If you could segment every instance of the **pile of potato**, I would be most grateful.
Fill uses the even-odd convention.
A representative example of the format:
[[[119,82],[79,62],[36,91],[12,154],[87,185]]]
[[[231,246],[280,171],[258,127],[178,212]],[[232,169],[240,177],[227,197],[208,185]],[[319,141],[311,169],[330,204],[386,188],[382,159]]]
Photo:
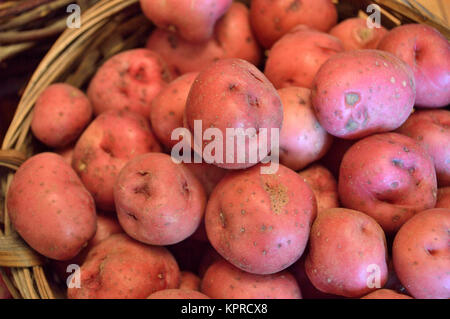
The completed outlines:
[[[47,87],[36,101],[31,128],[34,136],[52,150],[32,156],[17,171],[7,194],[7,208],[14,228],[32,248],[49,259],[49,263],[62,284],[66,284],[68,264],[80,265],[81,285],[76,288],[74,275],[68,279],[68,298],[425,298],[450,298],[450,66],[450,42],[430,26],[410,24],[389,30],[367,27],[365,19],[355,18],[338,22],[336,9],[330,0],[252,0],[250,8],[231,0],[140,0],[143,13],[156,25],[145,47],[126,51],[109,58],[97,71],[85,93],[61,82]],[[198,128],[203,135],[211,127],[225,134],[228,128],[248,130],[261,142],[253,145],[247,138],[239,152],[219,154],[219,147],[227,148],[227,140],[219,141],[211,151],[213,136],[199,138],[174,133],[182,129],[193,134]],[[202,162],[181,163],[170,156],[181,138],[190,143],[191,158]],[[279,152],[280,164],[274,172],[266,173],[273,163],[265,161]],[[212,160],[201,153],[209,148]]]

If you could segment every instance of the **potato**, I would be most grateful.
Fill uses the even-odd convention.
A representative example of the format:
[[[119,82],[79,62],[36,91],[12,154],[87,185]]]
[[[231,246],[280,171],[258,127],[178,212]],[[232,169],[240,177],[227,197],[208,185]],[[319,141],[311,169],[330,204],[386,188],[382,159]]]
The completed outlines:
[[[150,152],[159,152],[161,149],[152,132],[147,120],[139,114],[122,110],[112,110],[102,114],[95,119],[83,133],[76,144],[74,151],[72,166],[79,175],[87,189],[91,192],[99,209],[106,211],[114,211],[113,186],[121,169],[129,160],[138,155]]]
[[[182,164],[175,164],[170,156],[162,153],[148,153],[136,157],[128,162],[121,171],[114,187],[114,198],[118,219],[125,232],[133,238],[144,243],[154,245],[171,245],[182,241],[194,233],[203,217],[206,204],[206,195],[204,189],[193,173]]]
[[[413,299],[413,298],[407,295],[401,294],[393,290],[387,289],[378,289],[368,294],[361,298],[362,299]]]
[[[8,214],[15,229],[26,242],[35,250],[46,257],[58,260],[68,260],[76,256],[94,235],[96,231],[96,211],[93,199],[71,167],[66,163],[62,157],[54,153],[39,153],[33,156],[23,163],[17,171],[12,181],[7,194],[7,202]]]
[[[187,271],[181,271],[180,276],[180,282],[179,289],[188,290],[200,291],[200,286],[201,280],[198,276],[191,272]]]
[[[42,142],[48,146],[53,147],[63,147],[75,141],[90,121],[93,113],[91,104],[86,95],[77,88],[65,83],[57,83],[49,86],[40,94],[35,104],[31,125],[31,129],[34,135]]]
[[[405,63],[390,53],[374,50],[358,50],[350,51],[335,55],[322,65],[315,77],[312,92],[312,101],[319,123],[331,134],[341,138],[350,139],[361,138],[372,134],[390,131],[399,128],[411,113],[414,105],[415,93],[415,85],[414,78],[411,68]]]
[[[266,157],[269,153],[272,147],[272,130],[280,130],[283,118],[283,108],[278,94],[273,86],[261,72],[253,65],[243,60],[237,59],[224,59],[211,65],[200,73],[191,88],[186,104],[185,123],[195,137],[195,121],[201,121],[200,140],[194,138],[195,150],[200,149],[205,161],[220,167],[230,169],[240,169],[249,167],[254,165]],[[215,129],[214,134],[222,134],[222,141],[214,143],[206,139],[202,139],[207,129]],[[238,128],[243,130],[245,134],[243,143],[239,146],[238,131],[233,131],[237,134],[233,137],[226,131]],[[218,150],[207,152],[210,143],[219,144],[222,149],[222,154]],[[233,153],[229,152],[229,148],[233,149]],[[257,143],[251,143],[257,139]]]
[[[328,34],[310,29],[303,26],[297,26],[275,43],[269,52],[264,71],[264,73],[277,89],[293,86],[312,88],[314,77],[321,66],[325,62],[332,56],[345,50],[340,40]]]
[[[214,299],[301,299],[302,297],[300,289],[294,277],[289,272],[285,271],[269,275],[257,275],[248,273],[237,268],[224,260],[215,263],[209,267],[204,276],[201,285],[201,292],[209,296]]]
[[[251,63],[257,65],[261,62],[262,54],[260,48],[254,36],[250,25],[248,8],[241,3],[233,2],[229,10],[216,24],[213,38],[202,44],[188,42],[182,39],[175,34],[161,29],[157,29],[152,32],[147,42],[146,47],[160,54],[167,63],[174,74],[181,75],[190,72],[197,72],[201,71],[210,64],[220,59],[233,58],[238,58],[246,60]]]
[[[318,212],[330,208],[334,208],[339,207],[339,199],[337,187],[337,183],[331,172],[324,167],[317,164],[313,164],[313,165],[304,170],[299,172],[299,174],[312,190],[315,196],[317,204]]]
[[[349,297],[360,297],[374,290],[373,286],[383,286],[386,282],[388,273],[387,268],[387,251],[385,235],[382,229],[373,218],[363,213],[353,210],[342,208],[333,208],[320,212],[312,225],[309,245],[310,249],[305,261],[305,269],[308,277],[316,288],[326,293]]]
[[[388,32],[383,26],[373,28],[367,27],[367,20],[359,17],[354,18],[349,18],[344,20],[332,28],[329,32],[329,34],[339,38],[342,42],[346,51],[365,49],[376,49],[380,41]]]
[[[183,127],[183,117],[187,98],[191,87],[198,73],[195,72],[182,75],[170,83],[153,99],[150,114],[150,118],[152,129],[159,141],[169,149],[177,143],[178,141],[171,138],[172,133],[176,128]]]
[[[180,275],[176,261],[166,248],[145,245],[134,240],[123,234],[115,234],[103,241],[92,249],[80,269],[81,279],[80,288],[72,287],[68,289],[68,298],[73,299],[144,299],[154,292],[165,289],[175,288],[179,285]]]
[[[301,256],[305,248],[308,238],[310,226],[315,217],[317,210],[314,194],[299,175],[281,164],[276,174],[260,174],[261,164],[249,169],[230,173],[217,185],[210,197],[207,207],[205,218],[206,231],[211,244],[222,256],[236,267],[253,274],[270,274],[278,272],[290,266]]]
[[[163,1],[145,0],[140,0],[140,4],[144,15],[158,27],[163,28],[175,33],[188,42],[204,42],[210,39],[213,33],[214,26],[216,22],[228,9],[233,0],[198,0],[194,1],[188,0],[167,0]]]
[[[332,137],[322,128],[317,120],[311,105],[310,94],[311,93],[309,89],[297,87],[289,87],[278,90],[283,106],[283,123],[280,135],[280,162],[284,165],[296,171],[301,169],[324,156],[331,145],[332,141]]]
[[[302,24],[327,33],[337,22],[337,11],[332,1],[328,0],[252,0],[250,10],[251,24],[259,41],[265,48],[269,48],[279,39],[297,25]]]
[[[302,296],[303,299],[342,299],[345,297],[325,293],[319,290],[312,284],[307,275],[305,269],[305,262],[307,251],[305,251],[301,258],[288,269],[293,275],[296,278],[297,282],[301,288]]]
[[[408,136],[414,139],[430,154],[433,159],[436,171],[437,180],[440,187],[450,186],[450,111],[444,110],[425,110],[414,112],[407,120],[397,131],[397,132]]]
[[[450,299],[450,282],[449,263],[450,257],[449,240],[450,218],[450,209],[439,208],[426,210],[417,214],[405,223],[401,228],[395,237],[392,250],[394,266],[397,274],[400,280],[407,290],[414,298],[421,299]]]
[[[378,49],[392,53],[406,62],[413,69],[416,85],[416,96],[415,105],[419,107],[443,107],[450,104],[450,45],[447,39],[435,29],[424,24],[407,24],[392,29],[381,41],[378,46]]]
[[[186,289],[164,289],[166,290],[161,290],[154,293],[150,295],[147,299],[210,299],[208,296],[198,291]]]
[[[439,188],[438,190],[437,197],[437,201],[435,207],[438,208],[446,208],[450,209],[450,187],[447,187],[443,188]]]
[[[128,110],[138,113],[147,118],[150,113],[151,102],[156,95],[171,81],[172,76],[166,64],[160,56],[155,52],[144,49],[132,49],[115,55],[107,60],[97,71],[90,83],[88,89],[88,96],[93,106],[95,115],[97,115],[108,110]]]
[[[371,216],[383,227],[384,231],[391,234],[396,232],[404,223],[416,213],[429,208],[433,208],[436,202],[437,185],[434,167],[432,159],[418,143],[409,137],[395,133],[383,133],[364,138],[353,145],[346,153],[342,161],[338,183],[339,198],[343,206],[349,208],[361,211]]]

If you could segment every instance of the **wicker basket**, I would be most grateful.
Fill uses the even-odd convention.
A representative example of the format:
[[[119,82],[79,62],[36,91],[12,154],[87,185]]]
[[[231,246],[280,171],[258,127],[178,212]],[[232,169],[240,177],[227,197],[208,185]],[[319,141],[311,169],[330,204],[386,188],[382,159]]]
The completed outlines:
[[[3,210],[0,214],[0,223],[5,226],[0,231],[0,272],[13,297],[18,298],[48,299],[64,297],[64,294],[53,282],[51,273],[45,273],[47,259],[34,252],[17,234],[11,226],[5,203],[6,193],[16,170],[26,158],[40,151],[38,144],[34,142],[29,129],[33,106],[38,96],[49,84],[59,81],[63,81],[83,89],[97,68],[104,60],[121,51],[143,45],[144,41],[151,30],[152,26],[140,12],[138,0],[102,0],[82,14],[82,26],[78,29],[67,29],[58,39],[37,68],[24,92],[12,122],[6,135],[0,153],[0,206]],[[389,28],[401,23],[414,22],[427,23],[437,28],[450,39],[450,33],[445,24],[417,8],[402,5],[392,0],[364,1],[341,0],[337,5],[341,18],[356,16],[361,8],[375,2],[383,8],[382,24]]]

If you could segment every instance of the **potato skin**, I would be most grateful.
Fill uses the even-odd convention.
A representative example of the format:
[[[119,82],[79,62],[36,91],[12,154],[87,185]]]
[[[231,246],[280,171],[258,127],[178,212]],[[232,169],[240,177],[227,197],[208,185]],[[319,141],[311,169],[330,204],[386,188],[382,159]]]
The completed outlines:
[[[397,131],[397,132],[408,136],[414,139],[430,154],[433,159],[436,171],[437,180],[440,187],[450,186],[450,111],[444,110],[424,110],[414,112],[407,120]]]
[[[175,33],[188,42],[199,43],[207,41],[211,38],[216,21],[227,11],[233,0],[198,0],[194,1],[186,0],[167,0],[163,1],[145,0],[140,0],[140,5],[145,16],[160,28],[167,29],[175,29]]]
[[[415,299],[407,295],[399,293],[393,290],[387,289],[378,289],[360,298],[363,299]]]
[[[338,183],[338,190],[341,203],[345,207],[361,211],[371,216],[383,227],[384,231],[391,234],[397,232],[400,227],[416,213],[434,207],[436,200],[437,186],[434,166],[431,158],[423,148],[414,140],[406,136],[395,133],[383,133],[364,138],[353,145],[346,153],[342,161]]]
[[[273,86],[261,72],[253,65],[243,60],[237,59],[224,59],[211,65],[200,73],[191,88],[186,104],[185,123],[194,136],[194,120],[202,120],[202,137],[206,129],[213,128],[220,130],[223,137],[223,157],[219,159],[210,159],[214,165],[228,169],[239,169],[246,168],[256,165],[255,161],[251,161],[251,154],[257,154],[257,162],[261,161],[268,154],[272,146],[271,135],[271,129],[280,129],[283,118],[283,108],[278,94]],[[265,129],[267,133],[266,153],[264,153],[260,145],[252,145],[246,137],[245,144],[245,150],[237,150],[237,141],[234,137],[234,156],[231,160],[226,157],[227,143],[226,132],[227,128],[255,129],[257,140],[261,138],[260,129]],[[211,141],[193,141],[199,147],[203,150]],[[239,164],[238,157],[238,152],[245,155],[244,161]]]
[[[207,295],[214,299],[301,299],[302,297],[300,289],[294,277],[289,272],[285,271],[269,275],[259,275],[251,274],[241,270],[224,260],[215,263],[209,267],[204,276],[201,285],[201,291]]]
[[[113,186],[121,169],[129,160],[138,155],[150,152],[159,152],[161,149],[151,130],[147,120],[137,113],[121,110],[110,110],[99,115],[88,127],[76,143],[73,156],[72,166],[78,174],[86,187],[92,194],[96,202],[98,208],[105,211],[114,211]]]
[[[392,250],[394,266],[398,277],[407,290],[414,298],[423,299],[450,299],[450,277],[449,270],[450,252],[449,247],[450,209],[445,209],[439,208],[426,210],[417,214],[404,224],[395,237]]]
[[[439,188],[438,190],[437,197],[437,201],[435,207],[436,208],[446,208],[450,209],[450,187],[447,187],[443,188]]]
[[[312,93],[312,100],[319,123],[331,134],[341,138],[350,139],[361,138],[368,135],[394,130],[401,126],[412,112],[415,98],[415,85],[414,78],[411,68],[405,63],[390,53],[374,50],[358,50],[345,52],[333,56],[326,62],[322,66],[315,76]]]
[[[191,171],[182,164],[175,164],[170,156],[162,153],[148,153],[136,157],[128,162],[121,171],[114,187],[114,198],[118,219],[125,232],[131,237],[146,244],[155,245],[170,245],[180,242],[193,234],[199,225],[203,217],[206,204],[206,195],[203,187]]]
[[[280,162],[293,170],[297,171],[305,167],[325,155],[331,145],[333,137],[326,132],[320,125],[314,113],[311,103],[309,89],[298,87],[289,87],[278,90],[283,106],[283,123],[280,135]]]
[[[416,85],[416,94],[415,105],[419,107],[425,107],[429,108],[440,107],[444,107],[450,104],[450,45],[447,39],[435,29],[424,24],[407,24],[392,29],[382,40],[378,45],[378,49],[392,53],[407,63],[413,69]]]
[[[173,74],[180,75],[190,72],[197,72],[201,71],[210,64],[220,59],[235,58],[243,59],[255,65],[259,65],[262,58],[261,50],[254,36],[250,25],[248,8],[243,3],[233,2],[228,11],[216,24],[213,38],[202,44],[188,42],[184,40],[172,33],[161,29],[157,29],[152,32],[147,42],[146,47],[160,54],[169,66]]]
[[[189,290],[200,291],[200,288],[201,280],[198,276],[193,273],[189,271],[181,271],[180,276],[180,282],[179,289]]]
[[[93,106],[95,115],[98,115],[108,110],[128,110],[138,113],[147,118],[150,113],[151,102],[156,95],[171,81],[172,75],[163,59],[155,52],[145,49],[133,49],[116,54],[105,62],[97,71],[89,85],[87,94]]]
[[[152,129],[159,141],[169,149],[177,143],[178,141],[171,139],[171,135],[174,129],[181,127],[183,127],[183,117],[187,98],[191,87],[198,74],[197,72],[193,72],[182,75],[171,82],[153,99],[150,114],[150,118]]]
[[[375,289],[369,287],[368,282],[372,283],[369,277],[372,273],[369,267],[373,264],[378,266],[380,285],[382,286],[386,283],[388,274],[387,267],[387,250],[384,232],[374,219],[364,213],[344,208],[332,208],[319,213],[311,229],[309,251],[305,263],[305,269],[308,277],[316,288],[326,293],[349,297],[360,297]]]
[[[329,34],[338,38],[342,41],[345,50],[347,51],[363,49],[376,49],[381,39],[389,32],[384,27],[376,28],[368,28],[366,19],[361,18],[350,18],[344,20],[332,28],[329,32]]]
[[[211,244],[223,257],[238,268],[253,274],[270,274],[278,272],[288,267],[301,256],[305,248],[308,238],[310,226],[315,217],[317,210],[314,194],[300,176],[281,164],[276,174],[260,174],[261,164],[249,169],[230,173],[216,186],[208,202],[205,218],[206,231]]]
[[[326,168],[322,166],[317,164],[313,164],[313,165],[304,170],[299,172],[299,174],[312,190],[315,196],[317,204],[318,212],[330,208],[334,208],[339,207],[339,198],[336,179],[333,176]]]
[[[264,73],[277,89],[293,86],[297,86],[311,89],[312,87],[314,78],[319,69],[331,56],[344,51],[341,41],[333,36],[325,33],[310,29],[302,25],[294,28],[275,43],[269,52],[268,58],[265,66]]]
[[[8,212],[14,227],[23,239],[35,250],[46,257],[58,260],[68,260],[77,255],[80,251],[94,235],[96,231],[96,211],[93,199],[71,167],[66,163],[62,157],[54,153],[40,153],[30,158],[22,164],[16,173],[8,190],[7,199]]]
[[[85,94],[77,88],[64,83],[57,83],[49,86],[40,94],[35,104],[31,127],[33,134],[42,142],[48,146],[57,148],[66,146],[75,141],[90,121],[92,117],[93,110],[90,102]]]
[[[91,250],[81,268],[81,288],[68,288],[68,298],[73,299],[144,299],[154,292],[165,289],[175,288],[179,285],[180,276],[179,269],[175,259],[166,248],[146,245],[140,243],[123,234],[115,234],[100,243]]]
[[[337,22],[337,10],[333,3],[329,0],[280,0],[276,1],[268,0],[252,0],[250,10],[251,23],[259,42],[267,49],[271,47],[275,42],[297,25],[305,25],[323,32],[328,32]]]
[[[198,291],[186,289],[164,289],[166,290],[161,290],[154,293],[150,295],[147,299],[210,299],[208,296]]]

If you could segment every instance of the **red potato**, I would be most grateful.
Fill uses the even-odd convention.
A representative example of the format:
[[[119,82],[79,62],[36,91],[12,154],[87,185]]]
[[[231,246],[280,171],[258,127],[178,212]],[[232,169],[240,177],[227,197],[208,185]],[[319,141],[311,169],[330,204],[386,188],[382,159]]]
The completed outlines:
[[[296,279],[298,283],[301,288],[302,295],[302,299],[342,299],[344,297],[325,293],[319,290],[312,284],[307,275],[305,269],[305,261],[307,253],[306,251],[299,260],[295,263],[289,269]]]
[[[337,11],[332,1],[328,0],[252,0],[250,10],[250,17],[252,26],[259,41],[265,48],[269,48],[279,39],[297,25],[302,24],[327,33],[337,22]]]
[[[80,288],[72,287],[68,289],[68,298],[73,299],[144,299],[154,292],[165,289],[175,288],[179,285],[180,273],[176,261],[166,248],[145,245],[134,240],[123,234],[115,234],[100,243],[90,251],[80,270],[81,278]]]
[[[449,240],[450,218],[450,209],[439,209],[430,209],[417,214],[405,223],[395,237],[392,250],[394,266],[397,274],[400,280],[407,290],[414,298],[421,299],[450,299],[450,274],[449,270],[450,258]]]
[[[200,149],[204,160],[219,167],[229,169],[238,169],[247,168],[256,164],[266,157],[275,144],[272,140],[273,129],[279,131],[283,118],[283,109],[278,93],[264,75],[253,65],[243,60],[237,59],[225,59],[214,63],[200,73],[192,86],[187,100],[185,113],[186,125],[195,137],[195,121],[201,121],[201,140],[194,138],[194,150]],[[213,131],[213,135],[220,134],[222,139],[212,143],[207,139],[202,138],[209,131]],[[226,131],[231,129],[240,129],[245,131],[245,135],[235,131],[236,135],[232,136]],[[220,144],[222,151],[212,150],[210,144]],[[244,142],[240,146],[238,135],[244,137]],[[229,152],[229,148],[233,150],[233,153]],[[257,143],[253,143],[256,139]]]
[[[330,208],[334,208],[339,207],[339,198],[336,179],[333,176],[326,168],[317,164],[315,164],[300,172],[299,174],[312,190],[315,196],[317,204],[318,212]]]
[[[319,213],[311,229],[309,248],[310,249],[305,262],[305,269],[308,277],[316,288],[323,292],[348,297],[360,297],[382,286],[386,283],[388,275],[386,238],[382,229],[373,218],[361,212],[343,208],[332,208]]]
[[[209,267],[204,276],[201,285],[201,292],[209,296],[214,299],[301,299],[302,297],[300,289],[294,277],[289,272],[285,271],[269,275],[257,275],[248,273],[239,269],[224,260],[215,263]]]
[[[382,40],[378,45],[378,49],[392,53],[406,62],[413,69],[416,85],[416,94],[415,105],[419,107],[425,107],[430,108],[447,106],[450,102],[450,44],[446,38],[435,29],[424,24],[407,24],[392,29]]]
[[[106,61],[97,71],[90,83],[88,89],[88,96],[93,105],[94,113],[98,115],[108,110],[126,110],[136,112],[147,118],[150,113],[151,103],[155,96],[172,80],[172,75],[165,62],[158,53],[145,49],[134,49],[119,53]]]
[[[436,171],[437,180],[440,187],[450,186],[450,111],[444,110],[425,110],[414,112],[407,120],[397,131],[397,132],[408,136],[414,139],[430,154],[433,159]]]
[[[264,73],[277,89],[293,86],[312,88],[314,77],[319,69],[329,58],[337,53],[344,51],[344,48],[340,40],[328,34],[314,30],[309,29],[303,26],[298,26],[285,35],[275,43],[269,52],[264,71]]]
[[[341,203],[345,207],[361,211],[373,217],[383,228],[386,233],[395,233],[404,223],[418,212],[434,207],[436,202],[437,185],[435,171],[432,159],[418,143],[409,137],[395,133],[385,133],[371,136],[357,142],[348,150],[342,161],[338,183],[338,190]]]
[[[89,241],[85,248],[84,248],[73,258],[69,260],[65,261],[52,261],[51,265],[53,270],[55,271],[60,280],[66,281],[69,276],[73,273],[71,268],[68,268],[70,264],[82,265],[85,260],[87,255],[93,247],[97,246],[100,242],[115,234],[123,233],[123,231],[115,216],[104,215],[99,213],[97,216],[97,223],[96,232],[94,236]]]
[[[176,128],[183,127],[183,117],[187,98],[191,87],[198,74],[197,72],[185,74],[171,82],[153,99],[150,115],[150,119],[153,131],[160,142],[170,149],[173,146],[179,141],[171,139],[172,133]]]
[[[114,187],[114,198],[118,219],[124,230],[131,237],[146,244],[157,245],[170,245],[180,242],[193,234],[198,227],[203,217],[206,204],[206,195],[202,186],[193,173],[182,164],[175,164],[170,156],[162,153],[148,153],[136,157],[128,162],[121,171]]]
[[[191,272],[187,271],[182,271],[181,274],[179,289],[190,290],[196,291],[200,291],[200,286],[201,280],[198,276]]]
[[[119,110],[112,110],[102,114],[95,119],[84,132],[77,142],[74,150],[72,166],[81,178],[84,184],[94,197],[97,207],[102,210],[107,211],[114,211],[115,207],[114,205],[113,188],[119,173],[123,166],[131,159],[138,155],[150,152],[159,152],[161,149],[151,130],[147,120],[139,114],[127,111]]]
[[[76,256],[94,235],[96,231],[96,211],[93,199],[71,167],[66,163],[62,157],[54,153],[41,153],[33,156],[23,163],[17,171],[12,181],[7,194],[7,208],[13,226],[24,240],[35,250],[46,257],[58,260],[68,260]]]
[[[162,1],[148,0],[140,0],[140,4],[144,15],[158,27],[174,32],[186,41],[195,43],[200,42],[204,42],[208,40],[212,37],[215,23],[227,11],[233,0],[198,0],[194,1],[188,0],[166,0]]]
[[[260,174],[261,164],[249,169],[228,174],[215,188],[208,202],[205,218],[205,224],[208,237],[212,245],[222,257],[240,269],[255,274],[272,274],[280,271],[290,266],[301,256],[306,246],[309,234],[310,226],[316,215],[317,209],[315,198],[312,191],[298,174],[281,164],[276,174]]]
[[[39,96],[35,105],[31,125],[31,129],[34,135],[42,142],[48,146],[58,148],[66,146],[75,141],[90,121],[92,117],[93,110],[90,102],[85,94],[77,88],[65,83],[58,83],[48,86]]]
[[[446,208],[450,209],[450,187],[447,187],[443,188],[439,188],[438,190],[437,197],[437,201],[435,207],[438,208]]]
[[[401,294],[393,290],[387,289],[378,289],[373,292],[369,293],[360,299],[415,299],[405,294]]]
[[[312,101],[319,123],[331,134],[341,138],[350,139],[361,138],[372,134],[390,131],[398,128],[404,123],[413,110],[415,94],[415,85],[413,73],[408,65],[390,53],[374,50],[350,51],[335,55],[322,65],[314,80],[312,95]]]
[[[166,290],[161,290],[154,293],[150,295],[147,299],[210,299],[208,296],[198,291],[186,289],[164,289]]]
[[[367,26],[367,20],[362,18],[357,17],[346,19],[335,26],[329,31],[329,34],[339,38],[342,42],[346,51],[365,49],[376,49],[381,40],[388,32],[388,30],[381,26],[378,28],[372,28]]]
[[[327,133],[320,125],[316,118],[311,102],[310,97],[311,92],[309,89],[297,87],[289,87],[278,90],[283,106],[283,123],[280,135],[280,163],[296,171],[301,169],[325,155],[332,143],[332,136]]]
[[[190,72],[199,72],[210,64],[220,59],[233,58],[238,58],[246,60],[251,63],[257,65],[260,63],[262,56],[261,50],[254,36],[250,25],[248,8],[241,3],[233,2],[229,10],[216,24],[213,38],[202,44],[190,43],[178,37],[173,33],[159,29],[154,30],[151,34],[146,45],[147,48],[159,53],[168,64],[172,72],[179,75]]]

